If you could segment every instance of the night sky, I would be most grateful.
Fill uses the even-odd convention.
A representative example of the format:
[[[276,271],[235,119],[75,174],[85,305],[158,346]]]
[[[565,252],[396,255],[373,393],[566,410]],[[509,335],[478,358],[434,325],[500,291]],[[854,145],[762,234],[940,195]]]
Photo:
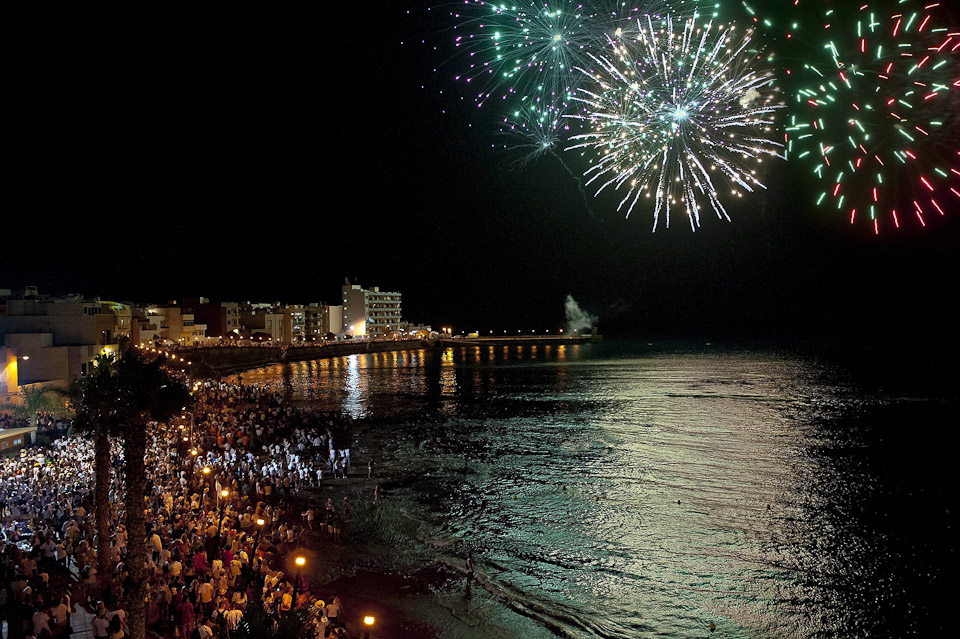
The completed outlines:
[[[197,11],[194,6],[99,10],[79,3],[26,15],[7,15],[2,22],[3,164],[0,288],[37,284],[44,292],[81,292],[110,299],[153,301],[199,295],[226,300],[335,302],[344,277],[403,293],[407,319],[466,330],[558,328],[567,293],[596,315],[606,333],[664,337],[744,337],[757,339],[951,341],[960,207],[952,206],[946,218],[876,237],[842,217],[809,206],[811,186],[792,164],[778,163],[764,178],[770,189],[731,208],[732,224],[707,216],[696,234],[682,220],[651,235],[651,212],[638,209],[628,221],[615,210],[617,198],[591,198],[588,211],[574,181],[551,156],[518,170],[498,145],[497,111],[478,111],[453,79],[457,65],[442,15],[417,2],[324,3],[291,14],[275,6]]]

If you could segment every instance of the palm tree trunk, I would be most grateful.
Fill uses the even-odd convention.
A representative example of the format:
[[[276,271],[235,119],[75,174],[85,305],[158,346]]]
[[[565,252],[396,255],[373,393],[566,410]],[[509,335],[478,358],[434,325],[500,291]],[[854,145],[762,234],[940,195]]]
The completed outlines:
[[[131,585],[128,591],[127,609],[129,614],[129,636],[133,639],[144,639],[145,635],[146,609],[145,598],[147,586],[144,565],[146,559],[144,501],[146,490],[145,458],[146,444],[146,423],[132,424],[124,430],[125,447],[126,519],[128,542],[126,563]]]
[[[110,532],[111,528],[110,515],[109,489],[111,481],[111,467],[110,444],[107,428],[102,425],[97,425],[95,433],[95,489],[94,498],[97,539],[96,549],[97,561],[98,592],[102,592],[109,575],[109,562]]]

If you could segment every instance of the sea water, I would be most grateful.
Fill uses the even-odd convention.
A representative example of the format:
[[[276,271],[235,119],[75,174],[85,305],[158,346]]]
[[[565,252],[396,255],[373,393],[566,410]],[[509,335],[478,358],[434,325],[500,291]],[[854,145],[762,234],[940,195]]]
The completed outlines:
[[[356,507],[366,540],[364,569],[421,574],[425,565],[460,568],[472,554],[478,577],[469,583],[455,570],[394,604],[438,628],[443,637],[771,637],[932,636],[953,624],[943,603],[955,599],[955,492],[958,455],[951,443],[956,404],[953,397],[863,382],[843,366],[789,353],[725,350],[710,346],[665,349],[643,343],[613,341],[599,345],[473,347],[372,354],[278,366],[244,373],[244,381],[274,383],[295,398],[357,418],[351,457],[365,471],[368,457],[388,476],[382,505]]]

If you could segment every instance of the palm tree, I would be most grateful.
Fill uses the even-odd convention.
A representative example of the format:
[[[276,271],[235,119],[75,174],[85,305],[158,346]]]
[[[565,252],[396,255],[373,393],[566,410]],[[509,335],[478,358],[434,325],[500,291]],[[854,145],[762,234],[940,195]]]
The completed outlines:
[[[231,632],[231,639],[304,639],[309,636],[316,609],[312,607],[292,610],[283,614],[277,619],[267,613],[258,590],[257,595],[249,601],[243,616],[238,624],[237,629]]]
[[[127,589],[130,632],[132,639],[142,639],[145,635],[145,602],[146,584],[144,572],[146,530],[145,521],[146,474],[145,463],[148,424],[155,421],[164,421],[182,412],[192,400],[188,387],[163,369],[164,358],[145,362],[133,349],[128,349],[117,360],[105,355],[97,358],[91,371],[73,384],[70,391],[77,415],[74,428],[93,437],[95,444],[95,499],[98,542],[98,571],[102,578],[107,574],[110,531],[108,490],[110,483],[110,437],[119,436],[124,444],[124,476],[126,491],[125,511],[128,542],[126,565],[132,586]]]
[[[189,406],[192,400],[188,386],[170,374],[163,366],[164,358],[146,361],[133,349],[128,349],[115,363],[120,398],[121,414],[118,419],[119,433],[124,443],[124,474],[126,490],[126,526],[129,540],[126,563],[131,585],[127,592],[130,634],[133,639],[143,639],[145,635],[146,608],[145,604],[146,580],[144,566],[146,551],[145,499],[147,495],[145,460],[147,441],[147,430],[150,423],[166,421],[179,414]]]
[[[92,438],[95,446],[94,468],[95,472],[94,502],[97,533],[97,566],[99,585],[103,585],[108,574],[109,544],[111,530],[109,492],[111,472],[110,437],[118,435],[120,412],[120,388],[114,359],[106,354],[97,357],[90,372],[74,381],[67,392],[75,411],[74,430]]]
[[[40,387],[24,386],[20,391],[20,401],[13,411],[16,416],[28,417],[31,427],[37,427],[37,413],[42,412],[64,413],[64,403],[58,400],[54,391]]]

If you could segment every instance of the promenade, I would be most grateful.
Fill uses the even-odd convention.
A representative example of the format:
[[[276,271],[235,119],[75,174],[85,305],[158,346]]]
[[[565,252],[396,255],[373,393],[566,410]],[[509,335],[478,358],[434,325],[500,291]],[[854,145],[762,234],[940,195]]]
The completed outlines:
[[[282,346],[267,342],[243,342],[212,346],[172,347],[168,349],[143,347],[142,352],[177,355],[172,364],[199,376],[223,375],[285,362],[308,361],[361,354],[408,350],[459,348],[479,346],[513,347],[554,346],[571,346],[598,343],[604,339],[599,335],[544,335],[465,336],[445,337],[429,340],[411,339],[389,340],[351,340]]]

